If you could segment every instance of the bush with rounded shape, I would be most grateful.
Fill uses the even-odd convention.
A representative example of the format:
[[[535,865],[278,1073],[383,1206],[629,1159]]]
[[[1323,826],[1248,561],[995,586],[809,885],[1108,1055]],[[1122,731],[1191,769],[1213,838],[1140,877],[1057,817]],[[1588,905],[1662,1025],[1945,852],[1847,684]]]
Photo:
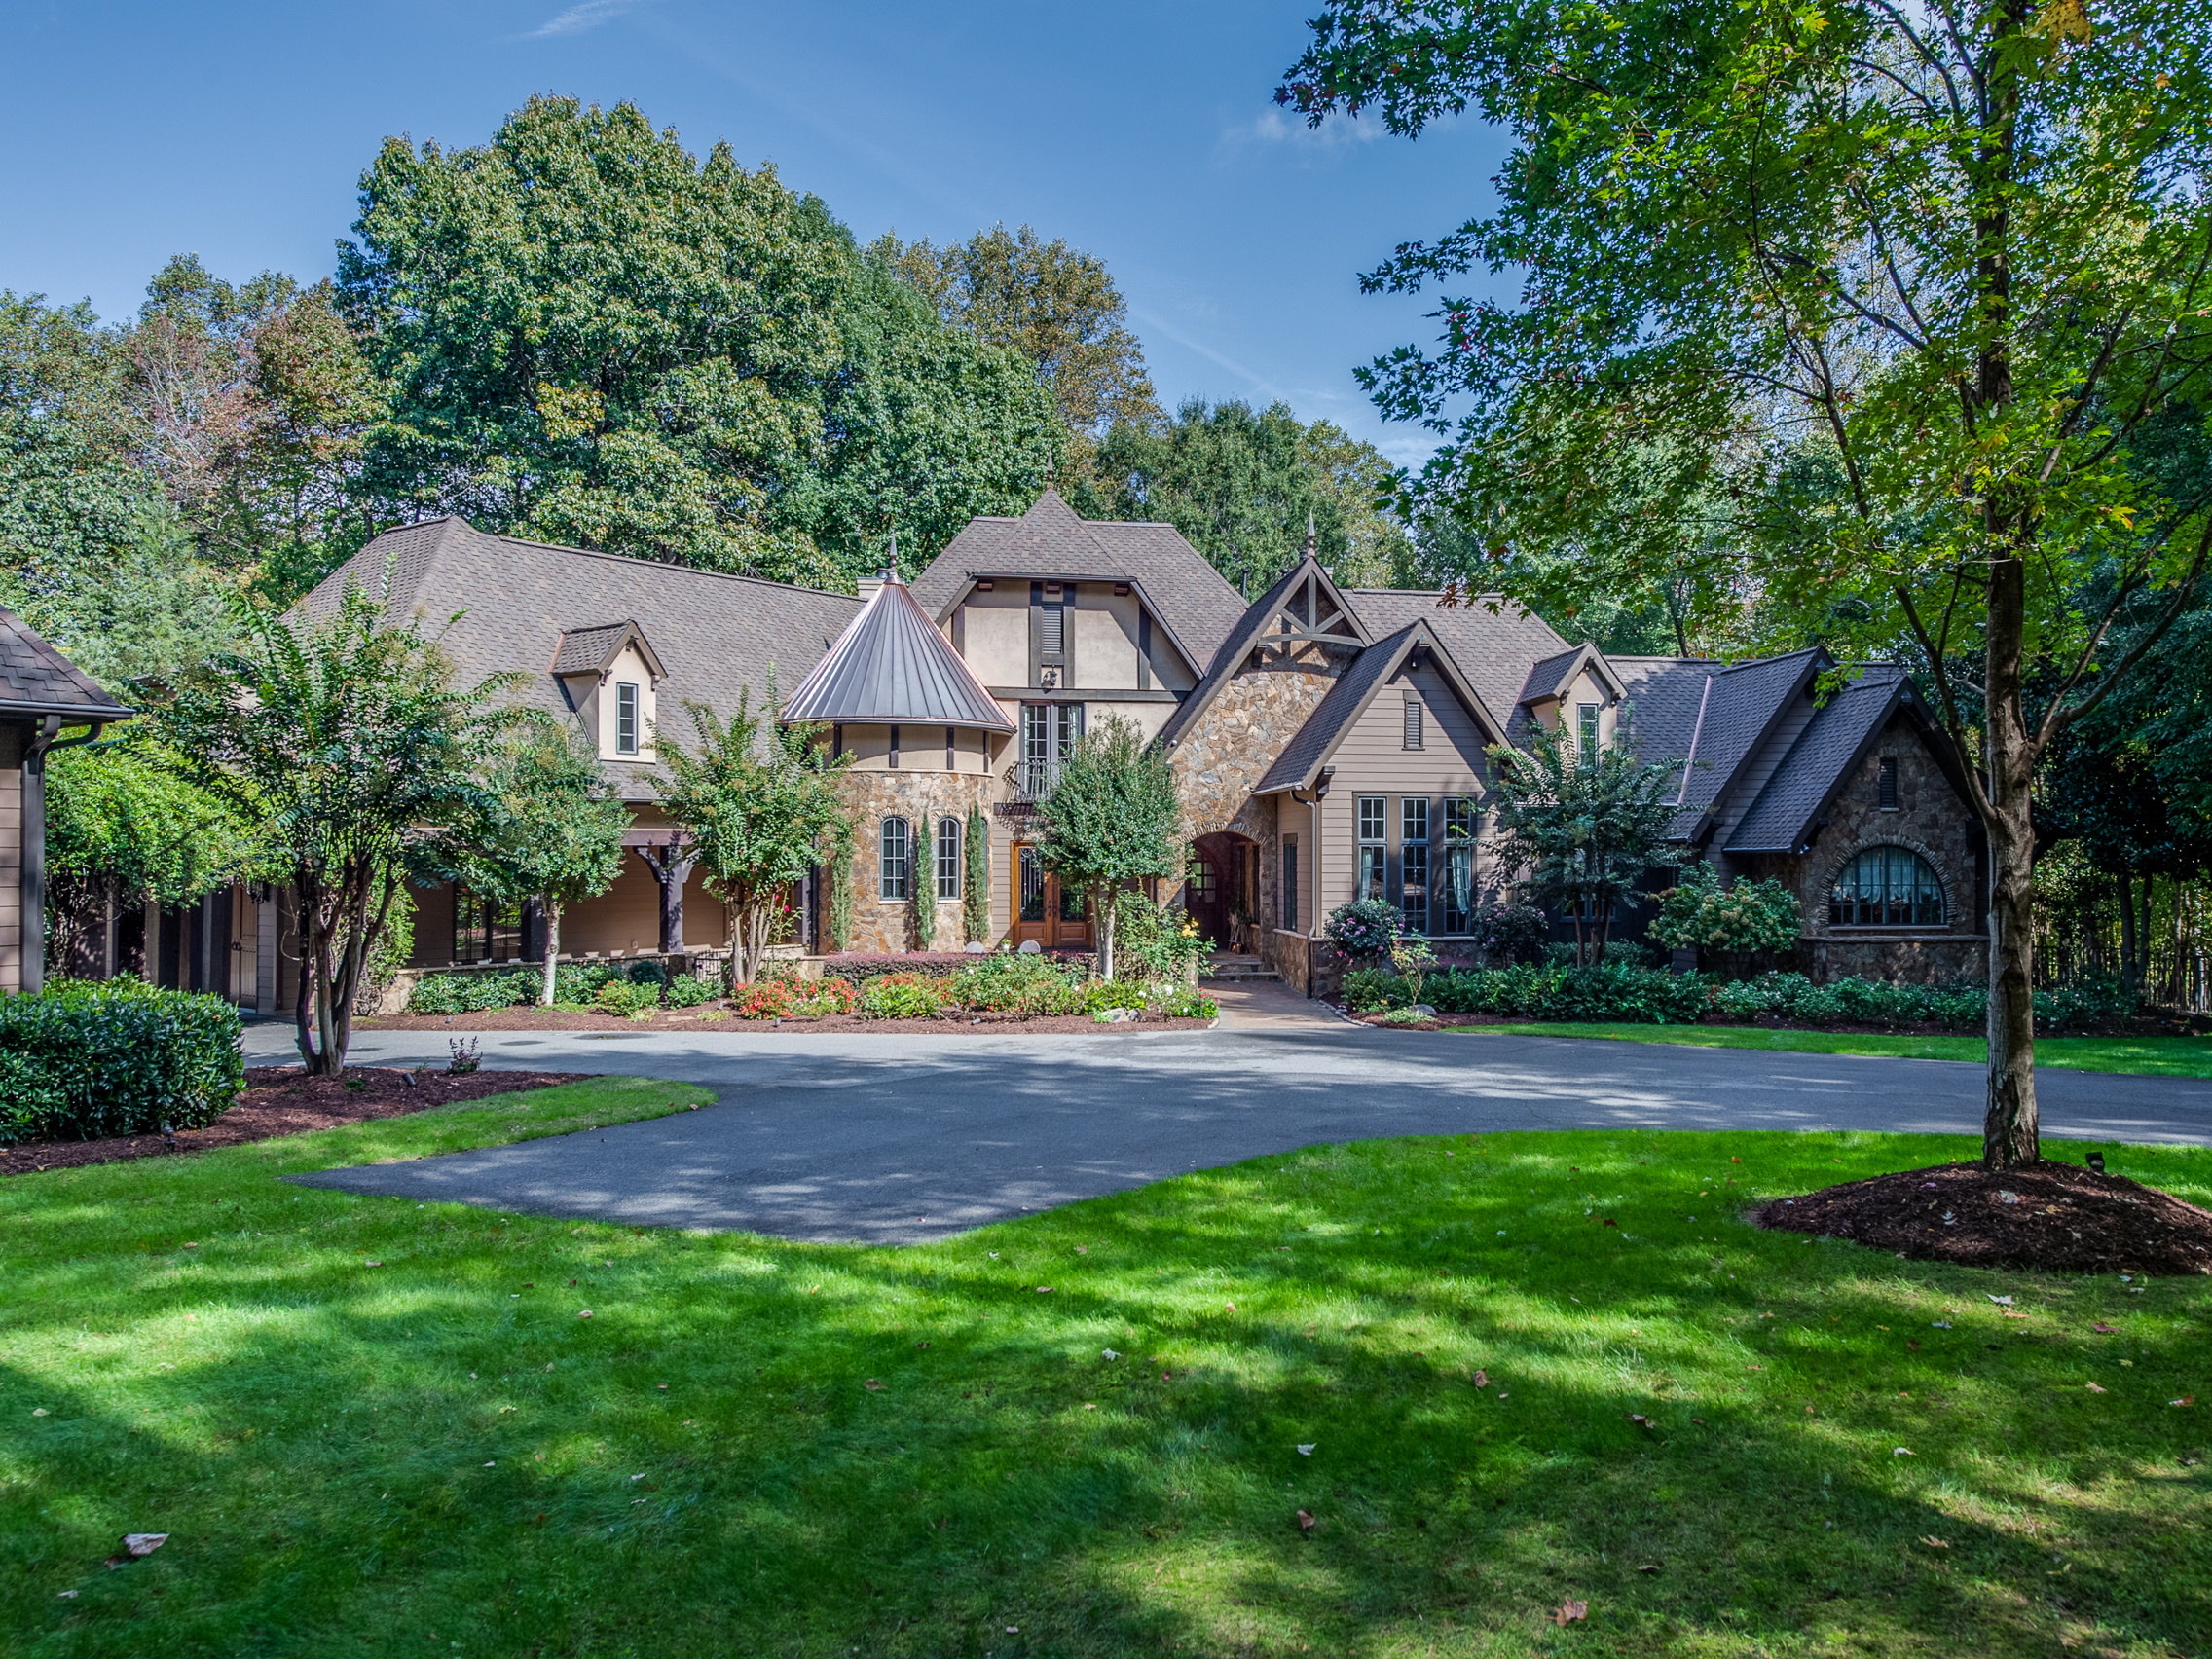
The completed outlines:
[[[56,980],[39,994],[0,997],[0,1140],[89,1139],[205,1125],[229,1108],[244,1085],[239,1010],[220,998],[147,986],[135,978],[101,981]]]
[[[689,1008],[701,1006],[717,1000],[722,994],[719,977],[684,974],[670,978],[667,988],[667,1003],[675,1008]]]
[[[1398,910],[1384,901],[1369,899],[1350,902],[1334,910],[1324,923],[1324,934],[1342,954],[1355,961],[1376,962],[1386,957],[1401,932]]]
[[[869,981],[860,999],[860,1013],[873,1018],[916,1018],[933,1016],[953,1001],[952,987],[947,980],[920,973],[887,975]]]
[[[1483,907],[1473,919],[1472,931],[1476,946],[1488,961],[1500,965],[1536,961],[1551,937],[1552,919],[1538,906],[1493,903]]]

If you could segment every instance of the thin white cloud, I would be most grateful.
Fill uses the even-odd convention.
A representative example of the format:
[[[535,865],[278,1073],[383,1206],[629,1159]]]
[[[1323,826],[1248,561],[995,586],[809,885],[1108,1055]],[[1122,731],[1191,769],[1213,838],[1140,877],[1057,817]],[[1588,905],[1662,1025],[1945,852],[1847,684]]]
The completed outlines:
[[[1131,305],[1130,315],[1145,329],[1159,334],[1249,383],[1255,391],[1268,395],[1276,395],[1275,384],[1171,324],[1156,313],[1144,308]]]
[[[1382,121],[1341,117],[1326,119],[1319,128],[1309,127],[1304,119],[1288,116],[1278,107],[1270,107],[1245,126],[1232,129],[1224,134],[1225,142],[1279,144],[1327,149],[1371,142],[1387,135]]]
[[[547,20],[523,38],[535,39],[572,35],[586,32],[634,9],[643,0],[580,0]]]

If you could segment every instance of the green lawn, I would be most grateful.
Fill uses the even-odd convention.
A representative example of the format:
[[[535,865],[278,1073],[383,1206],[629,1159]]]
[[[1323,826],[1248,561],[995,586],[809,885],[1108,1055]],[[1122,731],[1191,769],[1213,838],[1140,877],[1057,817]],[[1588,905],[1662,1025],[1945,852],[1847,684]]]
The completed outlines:
[[[1985,1040],[1977,1035],[1859,1035],[1818,1031],[1702,1025],[1658,1025],[1635,1023],[1512,1023],[1455,1028],[1461,1034],[1583,1038],[1763,1051],[1985,1062]],[[2133,1039],[2043,1037],[2035,1041],[2037,1064],[2061,1069],[2212,1078],[2212,1039],[2183,1037]]]
[[[0,1182],[0,1651],[23,1655],[2028,1655],[2071,1650],[2178,1659],[2212,1651],[2212,1485],[2203,1466],[2212,1395],[2211,1285],[1953,1271],[1749,1228],[1731,1218],[1751,1198],[1968,1153],[1961,1141],[1872,1136],[1594,1132],[1365,1142],[1267,1158],[901,1251],[586,1225],[292,1188],[278,1173],[538,1132],[562,1117],[638,1117],[697,1096],[669,1085],[605,1081],[286,1142]],[[2109,1147],[2115,1169],[2212,1200],[2212,1155]],[[111,1573],[98,1565],[128,1530],[170,1532],[159,1553]],[[1571,1597],[1589,1619],[1561,1630],[1544,1615]]]

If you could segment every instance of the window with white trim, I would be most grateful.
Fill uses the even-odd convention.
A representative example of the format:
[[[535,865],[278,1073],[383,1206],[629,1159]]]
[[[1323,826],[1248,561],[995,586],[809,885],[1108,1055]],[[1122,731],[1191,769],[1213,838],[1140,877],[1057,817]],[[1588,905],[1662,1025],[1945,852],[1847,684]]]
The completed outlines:
[[[1355,897],[1361,900],[1386,900],[1386,869],[1387,797],[1356,797],[1357,848],[1357,886]]]
[[[636,756],[640,749],[641,708],[640,685],[632,682],[616,682],[616,719],[615,750],[618,755]]]

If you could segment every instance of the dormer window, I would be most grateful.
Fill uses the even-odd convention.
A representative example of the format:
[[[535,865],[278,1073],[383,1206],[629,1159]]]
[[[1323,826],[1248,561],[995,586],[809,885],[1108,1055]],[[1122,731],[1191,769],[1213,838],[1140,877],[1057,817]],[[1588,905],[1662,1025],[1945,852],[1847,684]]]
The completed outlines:
[[[1586,764],[1595,762],[1599,750],[1601,706],[1594,703],[1581,703],[1576,706],[1577,726],[1576,739],[1580,757]]]
[[[640,750],[641,687],[635,682],[618,682],[616,686],[616,710],[615,751],[619,756],[636,756]]]

